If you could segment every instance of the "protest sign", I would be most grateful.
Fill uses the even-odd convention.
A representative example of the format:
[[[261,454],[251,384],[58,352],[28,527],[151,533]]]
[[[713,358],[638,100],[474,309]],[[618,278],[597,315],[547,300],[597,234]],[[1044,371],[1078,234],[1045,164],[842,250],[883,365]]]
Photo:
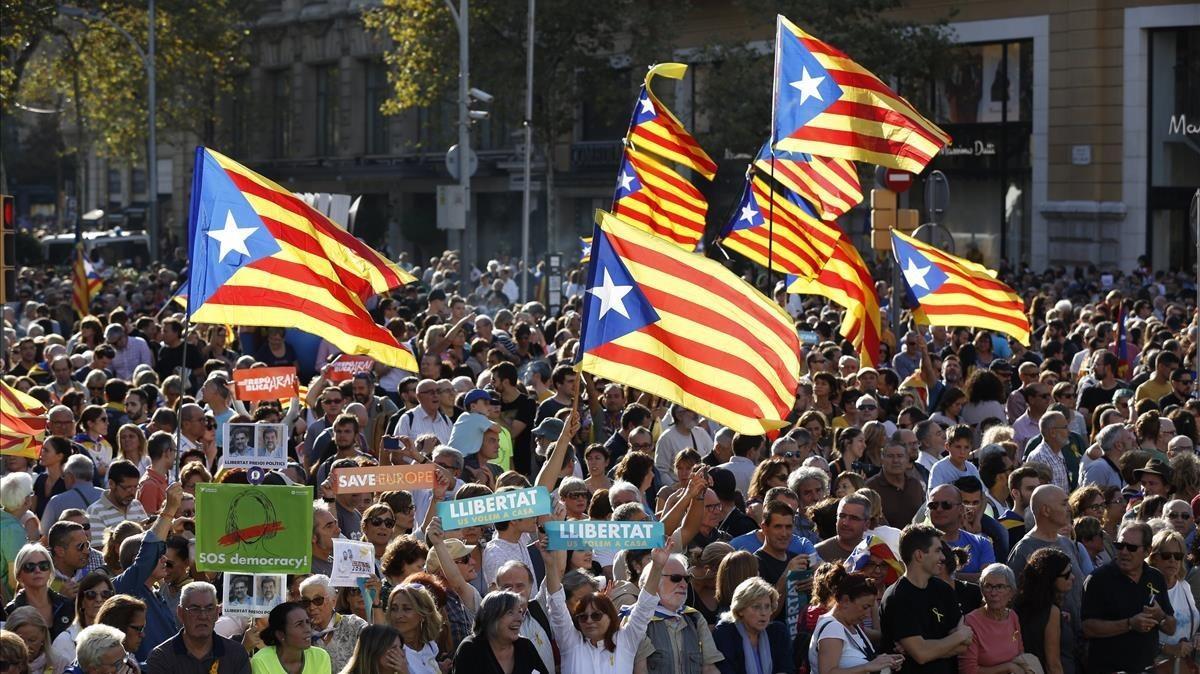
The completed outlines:
[[[223,446],[227,448],[222,457],[222,468],[244,468],[259,467],[271,470],[281,470],[287,466],[287,434],[286,425],[282,424],[252,423],[228,423],[223,426]]]
[[[790,637],[795,638],[799,622],[799,617],[809,603],[810,596],[808,592],[800,591],[800,586],[803,582],[812,578],[814,571],[810,568],[787,571],[786,592],[786,612]]]
[[[372,466],[353,468],[338,468],[332,471],[332,485],[335,494],[344,494],[421,489],[432,489],[435,482],[435,464],[419,464],[404,466]]]
[[[223,580],[225,601],[222,605],[222,614],[227,616],[246,617],[266,615],[276,606],[285,600],[286,576],[279,574],[254,574],[226,573]]]
[[[356,587],[358,578],[367,578],[374,575],[375,565],[374,548],[370,543],[343,539],[333,539],[333,566],[330,578],[331,585],[335,587]]]
[[[444,530],[449,531],[471,526],[479,526],[548,514],[552,511],[549,493],[543,485],[535,488],[516,489],[478,497],[460,500],[443,501],[437,504],[438,514],[442,520]]]
[[[310,573],[312,536],[312,488],[305,486],[264,486],[210,483],[196,484],[196,564],[198,570],[243,573]]]
[[[237,369],[233,371],[237,399],[248,401],[275,400],[289,398],[298,395],[298,387],[296,375],[296,369],[293,365],[284,367]]]
[[[548,538],[548,550],[599,550],[650,549],[663,547],[665,538],[664,526],[662,522],[651,522],[580,520],[546,522],[545,527]]]
[[[373,367],[375,361],[368,356],[341,354],[331,364],[325,378],[331,382],[338,383],[351,379],[356,373],[368,371]]]

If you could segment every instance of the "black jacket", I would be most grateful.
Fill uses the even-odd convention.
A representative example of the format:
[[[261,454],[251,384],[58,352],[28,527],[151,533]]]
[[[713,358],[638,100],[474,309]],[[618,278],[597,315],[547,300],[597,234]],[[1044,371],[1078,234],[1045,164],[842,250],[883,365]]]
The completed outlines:
[[[747,674],[742,638],[733,622],[720,622],[714,630],[713,637],[715,644],[724,657],[722,662],[717,663],[717,667],[721,674]],[[791,649],[791,640],[783,623],[776,621],[768,624],[765,635],[768,639],[773,663],[772,672],[787,672],[794,671],[794,664]]]

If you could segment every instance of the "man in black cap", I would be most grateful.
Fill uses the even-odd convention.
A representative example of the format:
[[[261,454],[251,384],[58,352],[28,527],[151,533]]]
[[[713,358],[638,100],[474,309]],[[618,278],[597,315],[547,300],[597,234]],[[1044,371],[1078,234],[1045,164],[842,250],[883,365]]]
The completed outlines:
[[[730,471],[720,468],[714,468],[709,470],[708,474],[712,482],[711,488],[717,496],[720,502],[721,523],[717,527],[733,538],[755,530],[759,527],[737,504],[738,496],[736,478]]]

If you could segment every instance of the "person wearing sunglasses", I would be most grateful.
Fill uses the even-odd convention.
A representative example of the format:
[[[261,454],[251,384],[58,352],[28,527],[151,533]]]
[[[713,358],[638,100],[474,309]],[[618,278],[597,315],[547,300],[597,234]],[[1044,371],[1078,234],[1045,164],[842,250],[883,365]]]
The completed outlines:
[[[126,662],[133,665],[133,671],[139,671],[136,666],[138,660],[135,655],[145,642],[147,654],[152,643],[147,642],[146,632],[147,622],[147,607],[144,601],[125,594],[117,594],[104,601],[97,614],[95,624],[107,625],[123,631],[122,645],[127,654]]]
[[[1019,586],[1013,606],[1019,621],[1024,652],[1038,659],[1047,672],[1061,672],[1067,674],[1079,671],[1076,659],[1076,630],[1072,629],[1072,618],[1063,607],[1064,598],[1074,586],[1082,584],[1083,579],[1076,576],[1073,570],[1074,563],[1069,555],[1056,547],[1039,549],[1032,555],[1019,575]]]
[[[1168,530],[1156,533],[1150,547],[1149,564],[1161,573],[1168,588],[1168,596],[1175,610],[1176,628],[1171,634],[1159,632],[1159,642],[1163,654],[1180,660],[1186,671],[1196,671],[1189,666],[1200,621],[1200,611],[1188,583],[1183,580],[1185,573],[1186,546],[1184,537],[1176,531]]]
[[[394,512],[390,506],[382,502],[377,502],[369,506],[363,513],[361,519],[361,534],[363,540],[372,544],[375,552],[375,560],[381,560],[389,542],[395,537],[397,520]]]
[[[52,558],[48,549],[37,543],[29,543],[19,549],[12,561],[18,588],[16,595],[4,608],[5,615],[11,615],[14,610],[23,606],[32,606],[48,621],[51,632],[50,639],[55,638],[67,628],[74,619],[75,611],[71,600],[49,588],[53,572]]]
[[[668,562],[668,552],[662,548],[651,551],[651,563],[642,573],[642,589],[623,627],[613,602],[605,595],[590,591],[569,607],[562,583],[562,574],[566,564],[566,551],[542,551],[546,571],[545,588],[549,596],[549,615],[561,654],[561,674],[593,674],[633,671],[636,653],[660,600],[660,594],[647,588],[683,586],[686,598],[687,577],[685,565],[676,560],[671,564],[674,575],[665,578],[662,573]]]
[[[68,628],[54,638],[50,651],[50,660],[56,674],[64,672],[75,660],[77,640],[82,630],[95,623],[97,615],[102,604],[115,593],[108,575],[102,571],[94,571],[85,576],[78,584],[75,599],[75,618]]]
[[[1175,612],[1164,576],[1159,570],[1146,563],[1146,557],[1151,550],[1152,530],[1146,522],[1125,522],[1118,531],[1115,560],[1098,568],[1087,580],[1084,588],[1081,617],[1084,637],[1090,640],[1085,671],[1104,674],[1121,671],[1139,672],[1152,667],[1158,649],[1159,637],[1156,632],[1173,636],[1177,627]]]
[[[349,660],[352,654],[360,632],[367,624],[365,620],[356,615],[336,613],[334,609],[339,591],[331,585],[329,577],[321,574],[317,574],[308,577],[301,583],[299,589],[300,597],[299,604],[305,609],[311,625],[313,645],[325,650],[329,655],[334,672],[339,672]]]

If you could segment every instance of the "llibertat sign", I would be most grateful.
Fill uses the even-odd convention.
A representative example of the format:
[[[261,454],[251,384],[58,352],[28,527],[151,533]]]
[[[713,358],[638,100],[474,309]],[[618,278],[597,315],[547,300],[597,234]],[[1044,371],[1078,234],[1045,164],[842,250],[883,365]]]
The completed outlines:
[[[664,546],[665,534],[663,522],[641,521],[572,520],[547,522],[545,528],[548,538],[548,550],[593,550],[652,549]]]
[[[549,514],[551,510],[551,503],[549,493],[543,485],[535,488],[517,489],[468,499],[444,501],[437,504],[438,514],[442,518],[443,529],[447,531],[473,526],[480,526]]]

